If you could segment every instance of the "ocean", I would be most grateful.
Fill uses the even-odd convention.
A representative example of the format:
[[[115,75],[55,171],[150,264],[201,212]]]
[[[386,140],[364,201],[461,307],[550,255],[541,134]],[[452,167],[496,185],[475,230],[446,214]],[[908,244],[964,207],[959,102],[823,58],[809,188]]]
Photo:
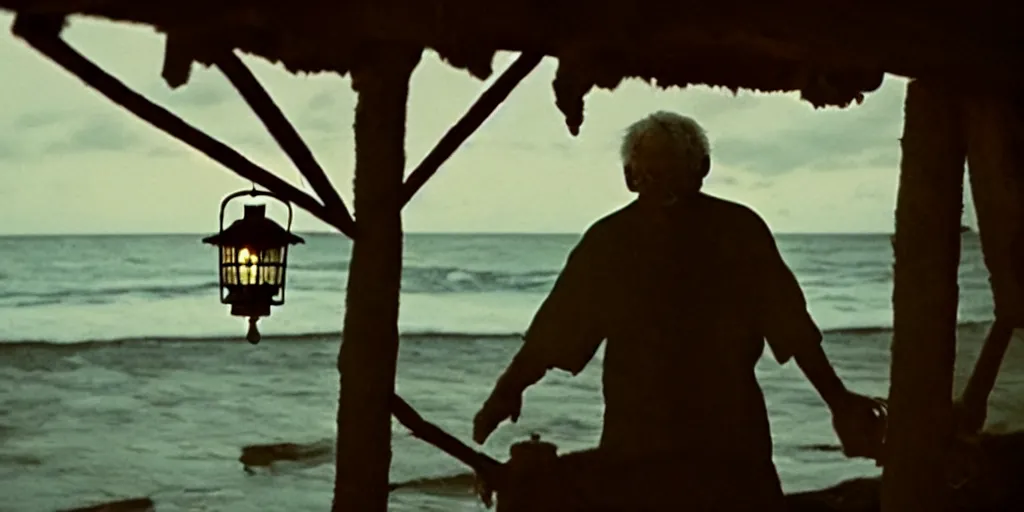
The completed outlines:
[[[258,511],[326,510],[331,500],[333,472],[330,460],[282,466],[273,473],[245,474],[236,459],[243,444],[312,441],[333,438],[338,388],[336,368],[350,243],[339,235],[311,234],[290,252],[286,303],[260,322],[264,340],[256,347],[245,342],[245,320],[231,317],[217,297],[216,251],[192,235],[2,237],[0,250],[0,511],[43,511],[135,496],[152,496],[161,511]],[[402,339],[397,389],[423,416],[468,442],[472,417],[518,345],[520,335],[556,277],[578,235],[409,234],[406,241],[400,326]],[[887,394],[891,313],[892,253],[888,235],[779,235],[779,247],[804,288],[812,315],[826,332],[825,346],[839,373],[855,391],[877,395]],[[775,460],[787,492],[822,487],[852,476],[878,473],[873,464],[809,448],[813,444],[836,444],[828,412],[794,364],[779,366],[766,355],[756,369],[769,405],[775,443]],[[505,460],[509,445],[536,432],[566,451],[594,445],[600,435],[600,353],[577,378],[554,373],[528,392],[520,423],[500,428],[483,450]],[[961,287],[959,380],[969,369],[992,312],[991,298],[977,237],[966,235],[960,274]],[[392,481],[464,472],[460,463],[410,435],[395,422]],[[1019,427],[1024,408],[1012,399],[1024,386],[1024,343],[1014,343],[997,386],[989,421],[1005,428]],[[482,510],[470,495],[411,490],[392,494],[393,511]]]

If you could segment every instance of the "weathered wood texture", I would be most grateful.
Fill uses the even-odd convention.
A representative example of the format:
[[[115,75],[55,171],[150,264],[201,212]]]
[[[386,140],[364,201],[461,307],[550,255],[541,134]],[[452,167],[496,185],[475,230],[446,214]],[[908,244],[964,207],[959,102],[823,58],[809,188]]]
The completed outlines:
[[[574,132],[582,115],[582,98],[592,86],[615,87],[623,78],[638,77],[663,87],[702,84],[767,91],[798,91],[811,104],[845,106],[878,87],[885,72],[983,90],[995,88],[1020,89],[1024,81],[1024,12],[1012,2],[993,0],[954,3],[919,0],[883,0],[839,1],[801,0],[718,2],[679,1],[646,3],[642,8],[627,7],[619,0],[572,0],[484,2],[477,0],[294,0],[287,2],[263,0],[209,2],[197,0],[0,0],[0,7],[17,11],[88,15],[151,25],[163,32],[211,46],[235,48],[281,63],[294,72],[346,72],[361,58],[365,41],[399,41],[436,50],[450,63],[480,77],[488,75],[495,50],[519,51],[557,57],[560,61],[558,102]]]
[[[950,439],[958,299],[958,274],[961,246],[960,223],[962,211],[963,179],[966,145],[961,102],[942,88],[924,81],[912,81],[908,86],[902,142],[903,153],[896,211],[894,286],[894,336],[892,344],[891,383],[889,398],[890,411],[882,497],[883,509],[889,512],[942,512],[949,504],[945,483],[945,453]]]
[[[985,264],[990,274],[996,317],[1009,326],[1024,327],[1024,95],[1004,96],[969,97],[965,99],[969,173],[980,238],[983,246]]]
[[[920,0],[882,0],[840,1],[800,0],[712,2],[676,1],[645,4],[641,10],[608,0],[571,0],[482,2],[478,0],[359,0],[337,1],[309,0],[262,0],[207,2],[203,0],[0,0],[0,8],[40,12],[79,13],[154,25],[165,31],[181,31],[234,41],[241,47],[303,71],[337,70],[356,40],[371,39],[401,41],[452,52],[457,65],[470,67],[472,51],[511,50],[557,55],[572,47],[593,46],[619,49],[646,64],[649,52],[667,73],[673,59],[689,58],[675,51],[697,44],[711,52],[731,49],[772,58],[829,64],[870,67],[911,76],[950,75],[983,82],[1019,74],[1019,62],[1011,59],[1021,51],[1022,36],[1018,30],[1023,14],[1011,3],[994,0],[955,3]],[[650,52],[648,44],[661,41],[661,51]],[[607,65],[625,66],[627,62],[618,60]],[[761,66],[749,73],[769,71]]]
[[[334,511],[384,512],[387,508],[388,480],[391,457],[391,409],[399,344],[398,319],[402,255],[401,193],[405,161],[404,145],[409,78],[420,57],[421,49],[402,46],[378,45],[366,51],[373,55],[353,70],[353,87],[359,95],[355,118],[355,216],[361,235],[353,242],[347,290],[342,345],[338,360],[340,382]]]

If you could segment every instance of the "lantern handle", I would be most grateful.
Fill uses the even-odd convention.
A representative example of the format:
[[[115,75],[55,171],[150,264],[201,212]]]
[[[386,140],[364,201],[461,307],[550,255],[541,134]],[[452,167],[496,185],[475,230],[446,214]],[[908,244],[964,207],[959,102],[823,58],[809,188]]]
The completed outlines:
[[[227,205],[233,200],[243,196],[256,197],[260,196],[273,198],[287,207],[288,212],[287,231],[291,231],[293,216],[293,208],[290,202],[283,199],[274,193],[267,191],[258,190],[254,187],[249,190],[243,190],[235,192],[225,197],[222,201],[220,211],[219,225],[220,231],[224,231],[224,221]]]

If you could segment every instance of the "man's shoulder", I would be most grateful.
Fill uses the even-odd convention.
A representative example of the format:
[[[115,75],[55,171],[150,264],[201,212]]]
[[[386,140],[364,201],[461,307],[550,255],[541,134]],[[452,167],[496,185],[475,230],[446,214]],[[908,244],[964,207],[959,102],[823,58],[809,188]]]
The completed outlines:
[[[700,222],[708,223],[735,233],[762,234],[771,232],[766,222],[754,209],[746,205],[719,197],[701,193],[694,206],[699,210],[696,214]],[[583,238],[591,241],[606,240],[621,240],[623,233],[632,233],[636,228],[637,222],[644,222],[640,209],[634,201],[607,214],[595,221],[583,234]]]
[[[700,204],[703,211],[702,216],[706,221],[719,224],[724,228],[753,230],[757,231],[768,230],[767,225],[762,217],[752,207],[733,201],[702,193],[700,197]]]
[[[635,202],[630,203],[604,215],[591,224],[589,228],[584,232],[584,238],[593,239],[599,239],[611,236],[624,229],[629,229],[629,225],[634,216]]]

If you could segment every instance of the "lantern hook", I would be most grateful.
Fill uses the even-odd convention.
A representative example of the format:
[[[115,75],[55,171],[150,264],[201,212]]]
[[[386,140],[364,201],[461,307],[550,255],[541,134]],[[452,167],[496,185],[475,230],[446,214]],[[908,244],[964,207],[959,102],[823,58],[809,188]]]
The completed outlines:
[[[225,217],[227,205],[233,200],[241,196],[258,197],[269,197],[283,204],[287,209],[287,219],[286,230],[291,231],[293,222],[294,212],[291,203],[271,192],[256,189],[255,182],[251,190],[240,190],[225,197],[221,202],[219,222],[220,232],[224,232]]]

